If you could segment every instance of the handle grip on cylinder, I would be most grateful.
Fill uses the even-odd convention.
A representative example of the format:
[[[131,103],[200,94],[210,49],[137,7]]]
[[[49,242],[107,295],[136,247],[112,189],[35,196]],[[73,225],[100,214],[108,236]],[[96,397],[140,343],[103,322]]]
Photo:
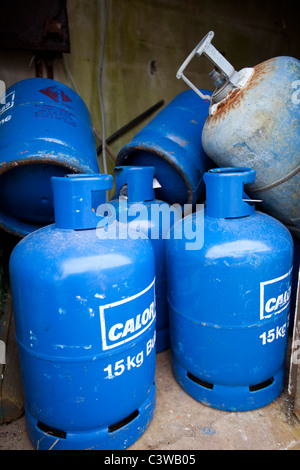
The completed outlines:
[[[149,201],[155,199],[155,194],[153,186],[153,180],[155,171],[154,167],[147,166],[143,167],[129,166],[119,166],[114,169],[116,181],[116,193],[117,197],[119,197],[123,186],[127,185],[127,197],[129,203],[135,203]]]
[[[71,174],[63,177],[52,177],[51,181],[53,192],[55,220],[55,224],[57,228],[79,230],[96,228],[101,218],[97,213],[97,207],[102,204],[106,204],[106,191],[112,188],[113,184],[113,176],[105,174]]]
[[[254,169],[241,167],[235,168],[224,167],[226,168],[215,168],[210,170],[204,174],[204,179],[206,186],[206,213],[208,217],[229,218],[236,218],[249,216],[255,212],[255,205],[249,199],[249,202],[244,200],[247,196],[244,192],[244,184],[246,184],[254,182],[256,174]]]

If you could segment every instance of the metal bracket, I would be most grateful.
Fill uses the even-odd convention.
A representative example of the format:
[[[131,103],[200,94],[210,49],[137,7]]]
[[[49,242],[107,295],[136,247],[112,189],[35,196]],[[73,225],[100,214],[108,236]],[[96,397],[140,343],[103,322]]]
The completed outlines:
[[[189,63],[195,55],[200,56],[203,54],[217,67],[224,79],[230,83],[233,87],[237,87],[240,77],[239,73],[233,67],[225,58],[211,43],[214,36],[214,32],[210,31],[200,42],[189,55],[178,70],[176,74],[176,78],[182,79],[203,99],[207,99],[211,100],[211,96],[202,94],[199,90],[183,73],[185,69]]]

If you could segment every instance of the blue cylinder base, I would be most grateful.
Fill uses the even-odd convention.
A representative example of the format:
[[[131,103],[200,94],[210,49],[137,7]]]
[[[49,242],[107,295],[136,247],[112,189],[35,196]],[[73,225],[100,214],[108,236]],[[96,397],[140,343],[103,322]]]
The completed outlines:
[[[215,384],[209,384],[198,379],[191,374],[180,364],[172,352],[172,365],[175,378],[181,387],[196,400],[207,406],[218,409],[229,411],[248,411],[260,408],[269,404],[277,398],[283,389],[285,377],[285,365],[283,365],[275,375],[264,383],[254,386],[238,386]]]
[[[115,425],[90,431],[74,432],[69,433],[63,431],[53,430],[52,433],[44,431],[45,426],[37,421],[30,412],[25,404],[25,410],[27,429],[28,435],[32,443],[37,450],[120,450],[128,448],[131,445],[145,432],[151,421],[154,413],[156,400],[156,384],[154,383],[146,400],[134,414],[130,415],[131,420],[128,424],[125,419],[123,425],[114,430]]]

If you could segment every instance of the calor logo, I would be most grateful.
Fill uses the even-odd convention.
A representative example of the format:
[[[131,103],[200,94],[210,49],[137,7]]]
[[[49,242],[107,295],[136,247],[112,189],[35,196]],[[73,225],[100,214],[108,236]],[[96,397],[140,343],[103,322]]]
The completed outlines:
[[[148,308],[145,309],[142,314],[139,314],[134,317],[129,319],[122,323],[117,323],[113,325],[110,329],[108,333],[108,337],[110,341],[114,342],[124,338],[125,339],[135,333],[137,333],[142,329],[152,323],[155,318],[155,306],[153,301]]]
[[[292,268],[289,272],[284,275],[274,279],[264,282],[260,282],[260,319],[270,318],[273,315],[277,315],[289,308],[291,295],[291,280]]]
[[[70,102],[72,101],[66,93],[58,87],[56,86],[47,87],[49,88],[38,90],[46,96],[52,99],[53,101],[58,102]]]
[[[154,289],[155,283],[154,279],[151,284],[142,291],[134,295],[113,303],[103,305],[99,307],[100,315],[100,320],[102,340],[102,349],[106,350],[115,348],[136,338],[149,328],[156,320],[155,295]]]
[[[291,292],[291,288],[290,286],[288,290],[287,290],[282,294],[278,295],[278,297],[272,297],[268,299],[265,305],[265,310],[267,313],[271,313],[276,312],[278,313],[289,304],[290,300]]]

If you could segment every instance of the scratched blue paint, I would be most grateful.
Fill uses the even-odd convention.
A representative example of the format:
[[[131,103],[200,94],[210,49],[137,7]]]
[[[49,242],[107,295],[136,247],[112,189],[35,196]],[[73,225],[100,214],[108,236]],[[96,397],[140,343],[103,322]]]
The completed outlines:
[[[208,435],[212,435],[216,434],[216,432],[211,426],[207,426],[209,427],[206,427],[202,429],[201,430],[202,433]]]
[[[300,205],[299,201],[300,171],[300,61],[294,58],[282,56],[267,61],[254,67],[254,75],[240,91],[232,91],[219,106],[216,112],[208,117],[203,127],[202,140],[204,151],[218,166],[246,166],[256,170],[256,179],[254,184],[247,190],[254,199],[262,200],[261,205],[267,213],[277,218],[287,225],[294,226],[300,228]]]

